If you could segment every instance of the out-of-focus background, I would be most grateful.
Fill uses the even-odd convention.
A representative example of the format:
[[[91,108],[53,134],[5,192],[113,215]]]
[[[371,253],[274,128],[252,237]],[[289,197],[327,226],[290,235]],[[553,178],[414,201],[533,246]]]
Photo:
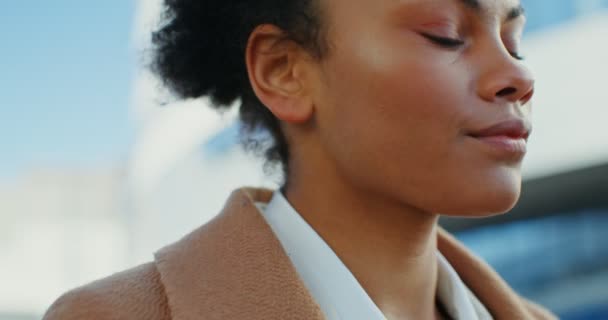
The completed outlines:
[[[221,116],[205,108],[206,101],[182,102],[159,106],[168,99],[156,81],[143,67],[150,31],[156,25],[160,7],[159,0],[49,1],[4,1],[0,9],[0,319],[37,319],[60,293],[95,279],[151,259],[154,251],[182,236],[217,213],[231,190],[241,185],[276,186],[276,177],[264,177],[260,161],[242,152],[237,144],[238,127],[233,111]],[[494,219],[470,220],[445,219],[442,223],[498,270],[520,293],[551,308],[564,319],[608,319],[608,0],[523,0],[529,21],[523,50],[538,79],[534,109],[535,129],[526,161],[524,191],[519,205],[511,213]]]

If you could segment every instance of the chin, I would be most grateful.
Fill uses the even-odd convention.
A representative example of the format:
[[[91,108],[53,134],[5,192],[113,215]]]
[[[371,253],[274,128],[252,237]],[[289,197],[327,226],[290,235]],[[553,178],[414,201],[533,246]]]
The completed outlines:
[[[519,187],[517,191],[513,190],[500,190],[494,193],[487,196],[484,200],[479,203],[477,210],[473,210],[468,214],[471,215],[480,217],[485,216],[491,216],[496,215],[503,214],[509,211],[516,205],[520,194]]]
[[[491,179],[484,179],[484,181],[473,181],[460,189],[459,193],[461,196],[452,203],[445,206],[447,210],[439,211],[448,216],[475,217],[487,217],[506,213],[512,209],[518,202],[521,192],[521,175],[511,174],[498,177],[495,176]]]
[[[520,196],[513,194],[508,194],[502,193],[483,198],[472,199],[469,201],[464,202],[462,201],[454,205],[449,209],[439,211],[442,215],[456,217],[461,217],[478,218],[489,217],[503,214],[511,210],[516,204]]]

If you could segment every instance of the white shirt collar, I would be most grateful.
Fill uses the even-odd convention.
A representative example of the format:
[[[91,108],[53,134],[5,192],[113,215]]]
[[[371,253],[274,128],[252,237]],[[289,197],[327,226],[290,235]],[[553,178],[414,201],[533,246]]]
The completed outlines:
[[[329,320],[382,320],[386,319],[379,308],[374,303],[349,270],[321,237],[316,232],[297,212],[288,202],[281,192],[277,190],[268,204],[262,203],[255,203],[281,243],[307,288]],[[438,260],[438,296],[453,319],[481,320],[492,319],[488,312],[461,280],[445,258],[437,250]]]

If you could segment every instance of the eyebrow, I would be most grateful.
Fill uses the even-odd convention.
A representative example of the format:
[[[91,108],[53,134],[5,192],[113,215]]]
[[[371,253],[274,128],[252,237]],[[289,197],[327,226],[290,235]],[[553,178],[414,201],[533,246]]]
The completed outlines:
[[[518,5],[518,6],[511,8],[508,12],[506,16],[506,21],[510,21],[515,19],[525,14],[525,10],[521,4]],[[482,11],[482,7],[480,2],[478,1],[480,0],[461,0],[462,3],[467,7],[473,10],[478,12]]]

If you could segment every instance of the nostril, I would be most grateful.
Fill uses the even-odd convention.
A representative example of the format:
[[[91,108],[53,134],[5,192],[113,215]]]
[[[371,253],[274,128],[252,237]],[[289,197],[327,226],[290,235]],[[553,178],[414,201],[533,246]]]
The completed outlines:
[[[506,88],[505,88],[496,93],[496,96],[499,97],[503,97],[511,95],[517,92],[517,89],[516,89],[512,87],[508,87]]]
[[[532,97],[534,94],[534,90],[530,90],[523,98],[522,96],[521,103],[524,104],[525,104],[530,101]]]

